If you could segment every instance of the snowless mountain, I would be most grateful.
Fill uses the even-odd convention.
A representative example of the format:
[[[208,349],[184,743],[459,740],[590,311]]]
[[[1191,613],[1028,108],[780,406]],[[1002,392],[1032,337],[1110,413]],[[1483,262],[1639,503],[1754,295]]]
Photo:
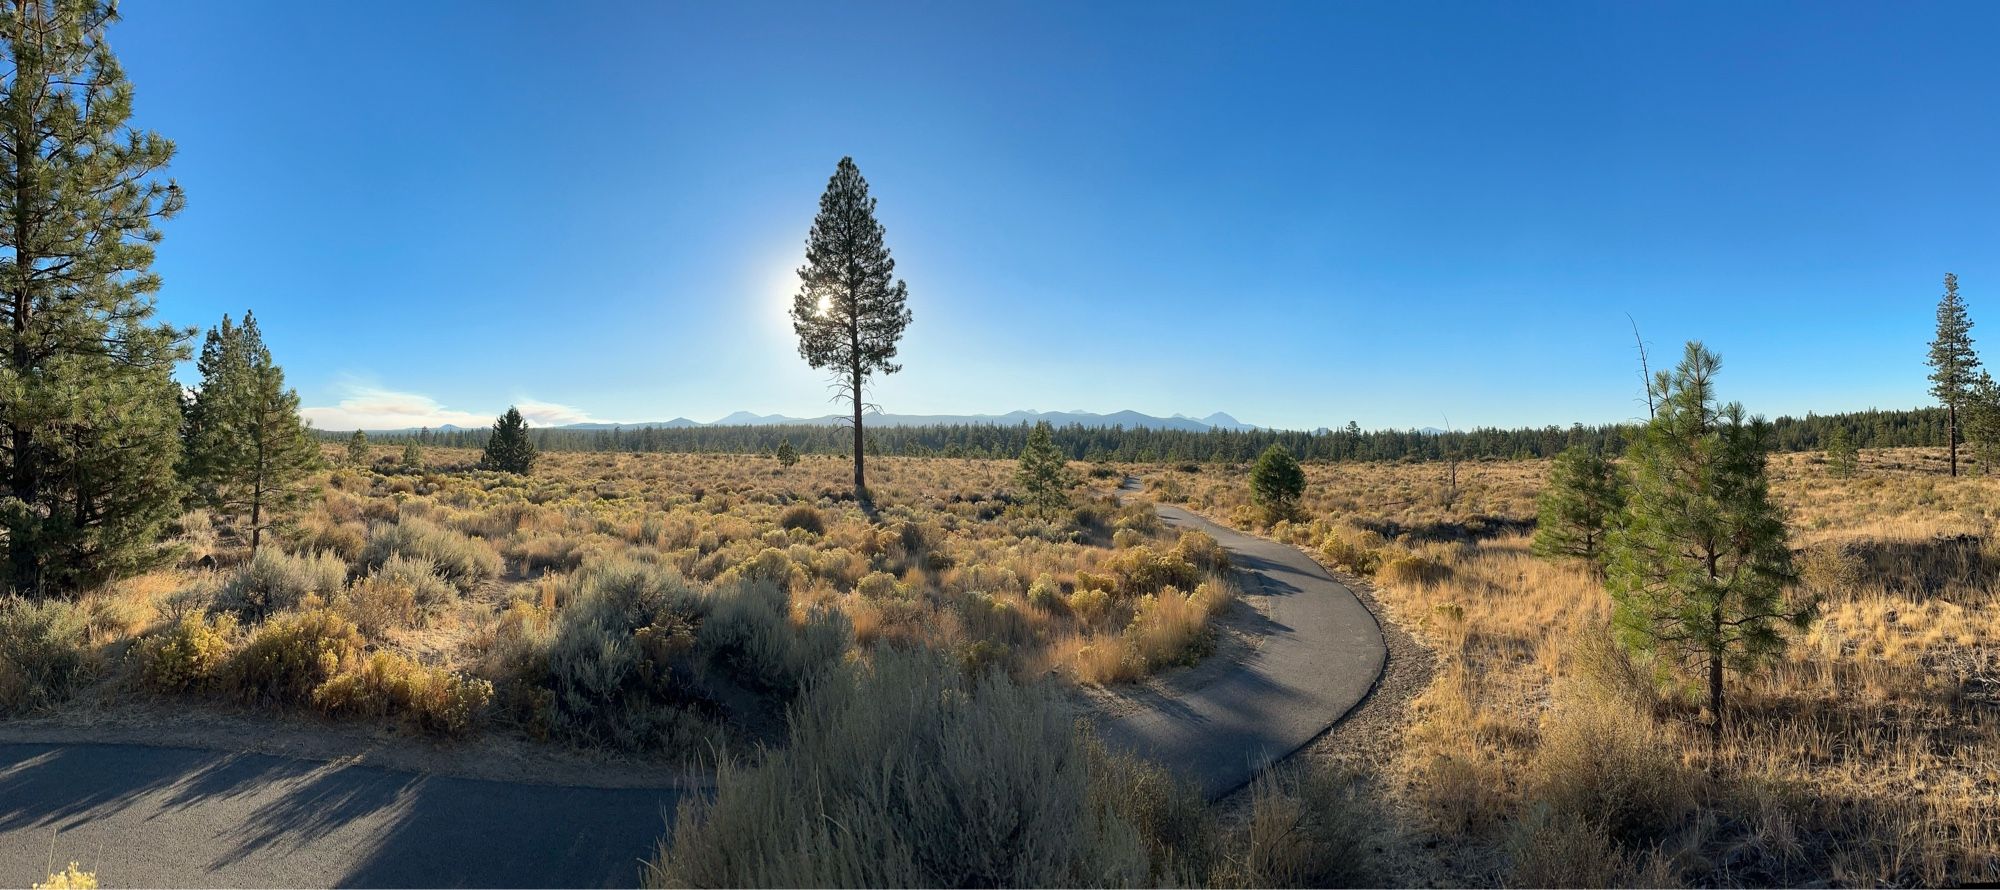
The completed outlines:
[[[1227,413],[1217,412],[1202,418],[1194,418],[1179,414],[1163,418],[1128,410],[1107,414],[1078,411],[1045,412],[1021,410],[998,415],[983,414],[963,415],[916,415],[873,413],[866,415],[865,424],[873,426],[921,426],[925,425],[980,424],[1011,426],[1046,421],[1058,427],[1071,425],[1201,431],[1212,429],[1243,431],[1259,429],[1253,425],[1242,423]],[[708,424],[683,417],[661,422],[613,423],[585,423],[566,425],[561,429],[596,429],[657,427],[666,428],[706,426],[769,425],[834,425],[846,421],[845,416],[832,414],[807,418],[774,414],[761,415],[739,410]]]

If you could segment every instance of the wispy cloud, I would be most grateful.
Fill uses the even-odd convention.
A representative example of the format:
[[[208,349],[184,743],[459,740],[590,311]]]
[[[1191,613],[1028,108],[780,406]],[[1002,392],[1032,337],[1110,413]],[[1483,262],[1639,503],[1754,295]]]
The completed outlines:
[[[577,423],[598,422],[595,418],[582,409],[572,406],[526,398],[515,401],[514,405],[532,426],[558,426]]]
[[[490,414],[457,410],[423,394],[390,389],[359,380],[349,379],[336,385],[342,396],[336,405],[302,408],[300,414],[317,428],[331,430],[366,429],[393,429],[446,426],[483,427],[491,424],[499,409]],[[523,397],[513,403],[532,426],[557,426],[598,421],[583,409],[574,406]]]
[[[300,414],[317,428],[333,430],[362,429],[395,429],[413,427],[468,426],[485,426],[492,420],[488,416],[448,408],[429,396],[355,384],[342,384],[345,395],[335,406],[302,408]]]

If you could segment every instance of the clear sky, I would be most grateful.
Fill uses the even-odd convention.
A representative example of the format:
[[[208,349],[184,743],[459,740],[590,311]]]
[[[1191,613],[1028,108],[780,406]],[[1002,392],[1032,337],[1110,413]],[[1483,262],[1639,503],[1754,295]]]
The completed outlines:
[[[159,247],[163,318],[202,327],[249,306],[320,427],[482,424],[514,402],[535,421],[713,419],[731,411],[828,414],[824,379],[798,359],[785,315],[817,199],[840,156],[852,155],[870,182],[916,316],[902,347],[903,373],[878,382],[874,398],[892,413],[1001,413],[1012,409],[1230,413],[1247,422],[1296,428],[1509,425],[1625,420],[1641,412],[1628,312],[1665,362],[1696,337],[1724,356],[1723,393],[1766,415],[1922,404],[1925,353],[1943,272],[1958,272],[1980,333],[2000,339],[1999,5],[1895,3],[736,3],[273,3],[140,0],[111,34],[137,90],[138,122],[175,140],[188,206]]]

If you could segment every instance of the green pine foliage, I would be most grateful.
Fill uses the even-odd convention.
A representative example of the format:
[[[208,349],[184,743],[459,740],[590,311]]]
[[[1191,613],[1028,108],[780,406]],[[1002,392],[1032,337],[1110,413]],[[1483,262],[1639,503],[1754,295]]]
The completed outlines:
[[[1263,509],[1271,522],[1296,516],[1305,485],[1304,474],[1296,458],[1282,446],[1274,443],[1261,454],[1251,470],[1250,479],[1253,504]]]
[[[421,445],[414,439],[406,443],[400,458],[401,469],[406,472],[421,472],[427,467]]]
[[[1608,534],[1625,506],[1625,480],[1617,464],[1586,444],[1565,449],[1552,464],[1548,481],[1538,503],[1538,522],[1531,549],[1536,555],[1553,559],[1580,559],[1602,567]]]
[[[2000,467],[2000,387],[1987,372],[1981,370],[1968,395],[1965,420],[1965,435],[1972,457],[1979,462],[1983,473],[1991,473]]]
[[[358,468],[368,466],[370,453],[367,437],[364,431],[357,429],[352,434],[347,441],[345,453],[346,459],[350,465]]]
[[[1858,451],[1843,427],[1836,426],[1829,437],[1825,452],[1825,458],[1830,475],[1836,478],[1851,478],[1858,469]]]
[[[187,411],[185,469],[198,501],[240,525],[248,534],[252,553],[259,548],[264,532],[291,520],[316,492],[312,474],[322,466],[319,448],[308,427],[299,419],[297,393],[285,387],[283,374],[263,342],[254,315],[247,312],[240,327],[227,317],[207,334],[198,364],[203,380]]]
[[[498,418],[488,438],[480,466],[485,469],[525,475],[531,472],[537,456],[536,446],[529,441],[526,422],[517,408],[511,407]]]
[[[1766,469],[1769,429],[1761,419],[1747,419],[1740,404],[1719,405],[1713,384],[1720,360],[1697,342],[1689,342],[1680,366],[1663,380],[1657,413],[1627,454],[1633,478],[1624,518],[1611,532],[1607,583],[1614,605],[1614,628],[1625,647],[1652,656],[1657,664],[1707,686],[1712,741],[1719,743],[1725,710],[1725,671],[1750,671],[1784,651],[1786,626],[1804,628],[1817,616],[1816,603],[1788,603],[1783,591],[1795,577],[1783,514],[1769,496]]]
[[[1944,278],[1945,292],[1936,309],[1936,335],[1930,346],[1928,364],[1933,369],[1929,377],[1931,385],[1930,393],[1946,410],[1948,419],[1946,436],[1950,457],[1950,475],[1957,476],[1957,446],[1963,441],[1959,415],[1967,405],[1978,376],[1980,364],[1970,333],[1973,324],[1969,319],[1964,301],[1959,295],[1956,274],[1947,273]]]
[[[788,468],[797,464],[799,460],[799,455],[797,450],[788,439],[780,443],[775,452],[775,458],[781,466]]]
[[[1070,507],[1070,489],[1076,485],[1076,479],[1069,471],[1066,457],[1054,448],[1051,425],[1045,421],[1037,424],[1020,454],[1016,480],[1022,491],[1021,502],[1034,510],[1053,513]]]
[[[184,203],[179,187],[161,175],[175,153],[171,141],[131,125],[133,92],[104,36],[116,6],[106,0],[51,0],[11,6],[0,25],[0,51],[9,65],[0,101],[0,175],[0,256],[0,422],[0,587],[30,596],[66,595],[156,566],[167,554],[159,533],[179,508],[181,493],[174,471],[180,457],[180,387],[170,376],[190,332],[152,322],[159,277],[151,271],[158,221],[175,215]]]
[[[905,283],[894,277],[895,263],[884,240],[885,230],[875,217],[876,202],[851,158],[843,157],[829,182],[808,237],[806,263],[797,271],[802,285],[795,296],[791,316],[801,355],[813,369],[830,371],[837,395],[851,401],[856,497],[866,503],[865,458],[870,446],[862,430],[865,388],[873,374],[895,374],[902,368],[894,360],[900,337],[911,320]]]

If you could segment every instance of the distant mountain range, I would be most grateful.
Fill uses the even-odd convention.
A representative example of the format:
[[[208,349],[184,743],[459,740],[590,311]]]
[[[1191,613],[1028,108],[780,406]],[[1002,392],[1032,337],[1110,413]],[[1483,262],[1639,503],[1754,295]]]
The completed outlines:
[[[979,424],[1008,426],[1045,421],[1055,426],[1081,425],[1088,427],[1109,427],[1114,426],[1202,432],[1212,429],[1247,431],[1258,427],[1240,422],[1227,413],[1219,412],[1198,419],[1178,414],[1169,417],[1159,417],[1128,410],[1105,414],[1082,411],[1044,412],[1021,410],[999,415],[917,415],[870,413],[863,418],[866,425],[883,426],[970,425]],[[647,427],[672,428],[715,426],[802,425],[835,425],[846,422],[847,416],[834,414],[805,418],[774,414],[761,415],[740,410],[708,424],[682,417],[666,421],[623,423],[581,423],[564,425],[556,428],[587,430],[620,428],[635,429]]]

